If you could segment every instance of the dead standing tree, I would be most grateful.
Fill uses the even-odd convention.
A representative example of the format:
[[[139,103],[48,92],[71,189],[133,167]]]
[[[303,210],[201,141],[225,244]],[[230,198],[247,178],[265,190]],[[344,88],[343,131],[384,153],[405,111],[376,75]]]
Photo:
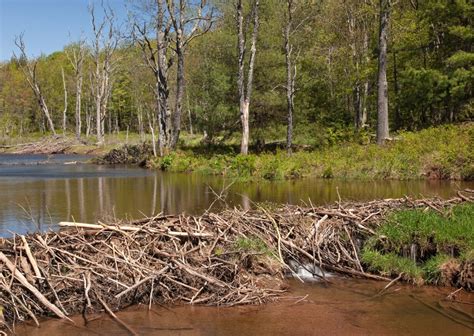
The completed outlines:
[[[153,12],[154,14],[150,22],[134,23],[134,32],[135,38],[142,50],[147,65],[153,72],[155,79],[156,111],[159,128],[158,135],[159,153],[161,157],[176,147],[179,139],[185,89],[185,54],[188,46],[193,39],[204,34],[209,31],[213,24],[214,12],[207,4],[206,0],[197,1],[183,0],[155,0],[147,4],[152,5],[144,8],[144,12]],[[169,71],[175,60],[177,61],[176,77],[176,100],[172,114],[169,101]],[[151,26],[155,33],[156,41],[152,41],[149,36]]]
[[[68,98],[67,87],[65,78],[64,69],[65,68],[61,67],[61,72],[63,85],[64,99],[64,106],[63,113],[62,124],[63,136],[67,135],[66,134],[67,126],[67,112]]]
[[[75,93],[76,97],[75,106],[75,129],[76,137],[78,140],[81,136],[82,131],[81,104],[82,96],[83,74],[83,68],[86,51],[85,42],[81,39],[77,44],[72,46],[70,50],[66,50],[66,54],[71,65],[73,67],[75,80]]]
[[[114,55],[119,43],[119,38],[115,28],[115,22],[114,13],[109,9],[104,8],[104,16],[101,22],[97,22],[94,7],[90,5],[89,10],[91,18],[93,33],[93,38],[92,57],[94,66],[93,81],[92,81],[95,105],[97,143],[104,143],[105,128],[104,128],[108,102],[111,92],[112,86],[111,77],[114,71],[115,67]]]
[[[387,50],[388,30],[390,10],[390,0],[380,0],[380,19],[378,57],[378,75],[377,114],[377,144],[382,145],[389,136],[388,104],[388,93],[387,70]]]
[[[194,1],[190,0],[167,0],[167,7],[169,16],[170,16],[174,31],[174,51],[176,55],[177,61],[176,98],[175,107],[172,118],[172,123],[173,127],[172,131],[171,148],[175,149],[177,145],[179,138],[181,126],[181,118],[183,107],[183,101],[185,89],[185,52],[190,43],[193,39],[206,33],[211,29],[213,23],[214,13],[214,9],[206,6],[207,0]]]
[[[159,129],[158,134],[158,139],[159,155],[162,156],[169,152],[171,140],[171,116],[168,103],[169,96],[168,79],[169,70],[173,63],[173,58],[169,56],[167,52],[170,42],[170,33],[172,25],[171,19],[165,16],[166,5],[164,4],[164,0],[154,0],[153,16],[151,25],[155,33],[156,41],[151,41],[148,35],[149,31],[147,21],[142,24],[134,22],[134,33],[135,39],[141,48],[147,65],[152,71],[154,75],[155,81],[156,117]]]
[[[295,89],[295,84],[296,68],[293,69],[293,58],[292,60],[293,45],[291,41],[291,35],[293,22],[294,4],[293,0],[287,0],[286,23],[284,29],[284,37],[285,53],[286,69],[287,85],[286,83],[287,106],[287,147],[288,155],[292,153],[293,124],[294,97]]]
[[[49,128],[54,135],[56,135],[54,124],[45,99],[40,86],[37,75],[37,69],[38,61],[36,60],[29,61],[26,52],[26,47],[23,39],[23,35],[21,35],[15,39],[15,44],[20,51],[20,57],[14,56],[19,66],[23,72],[29,85],[33,91],[36,98],[39,106],[45,117],[47,121]]]
[[[247,79],[245,82],[245,62],[247,26],[244,27],[244,20],[242,0],[237,0],[236,7],[238,38],[238,81],[237,81],[239,96],[239,109],[242,127],[241,154],[248,155],[249,137],[249,111],[253,80],[253,76],[255,63],[255,59],[257,47],[256,46],[258,34],[259,22],[259,0],[253,0],[251,11],[249,19],[253,19],[253,29],[251,39],[250,57],[248,67]]]

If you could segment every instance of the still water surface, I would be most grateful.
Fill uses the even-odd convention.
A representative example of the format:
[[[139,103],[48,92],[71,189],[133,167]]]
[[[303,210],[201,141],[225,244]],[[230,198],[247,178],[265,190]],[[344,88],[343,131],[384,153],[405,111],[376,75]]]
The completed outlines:
[[[102,217],[111,215],[120,218],[135,218],[152,215],[158,212],[173,214],[184,212],[191,214],[200,214],[212,205],[212,210],[217,210],[223,206],[222,202],[215,202],[216,195],[231,184],[226,191],[226,202],[231,206],[251,207],[253,202],[267,201],[281,203],[301,204],[310,200],[314,204],[324,204],[338,199],[338,191],[343,199],[360,200],[400,197],[407,195],[416,197],[425,196],[449,197],[453,195],[457,189],[469,187],[474,188],[474,183],[441,181],[351,181],[310,178],[301,180],[272,182],[263,181],[257,182],[234,183],[230,180],[219,177],[190,174],[174,174],[123,166],[100,166],[82,163],[87,157],[60,155],[47,156],[41,155],[16,156],[12,155],[0,155],[0,236],[9,236],[13,232],[22,233],[40,230],[54,229],[59,221],[95,222]]]

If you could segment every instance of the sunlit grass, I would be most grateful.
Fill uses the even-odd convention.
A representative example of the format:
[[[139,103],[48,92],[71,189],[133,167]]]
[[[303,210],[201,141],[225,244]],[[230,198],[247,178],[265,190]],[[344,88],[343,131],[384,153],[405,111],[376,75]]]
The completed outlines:
[[[362,260],[367,266],[369,270],[392,276],[403,272],[409,279],[419,283],[421,278],[430,283],[435,283],[439,280],[442,266],[449,261],[459,264],[463,262],[474,262],[474,204],[464,204],[454,206],[444,215],[432,210],[415,209],[398,211],[389,216],[385,223],[378,228],[374,237],[366,241],[362,253]],[[405,256],[410,253],[411,246],[415,246],[417,251],[416,260]]]

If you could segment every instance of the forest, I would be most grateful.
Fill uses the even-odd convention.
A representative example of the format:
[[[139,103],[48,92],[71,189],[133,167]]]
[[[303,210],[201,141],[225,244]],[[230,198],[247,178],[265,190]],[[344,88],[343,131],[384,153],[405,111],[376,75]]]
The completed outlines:
[[[123,132],[138,133],[142,139],[152,139],[155,155],[162,156],[176,150],[186,136],[198,134],[201,144],[217,144],[233,140],[239,144],[241,153],[246,154],[249,147],[280,142],[290,153],[294,144],[320,146],[356,137],[381,144],[392,139],[390,134],[403,130],[414,131],[438,125],[471,121],[474,115],[473,94],[474,73],[473,30],[474,5],[468,0],[329,0],[236,0],[232,1],[156,0],[130,1],[128,22],[119,22],[107,4],[89,8],[91,37],[74,39],[60,51],[31,59],[21,34],[16,39],[17,50],[10,60],[0,63],[0,138],[5,139],[34,134],[67,134],[101,144],[107,134]]]

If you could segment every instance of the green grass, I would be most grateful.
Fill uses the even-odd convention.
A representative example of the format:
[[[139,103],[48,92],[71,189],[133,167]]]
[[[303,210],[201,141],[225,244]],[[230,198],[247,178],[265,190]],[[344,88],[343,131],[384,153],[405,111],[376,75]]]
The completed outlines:
[[[401,257],[394,253],[386,253],[384,254],[378,251],[367,248],[363,250],[362,260],[365,264],[369,265],[368,270],[373,272],[377,272],[385,276],[393,276],[404,273],[408,279],[412,280],[416,283],[420,283],[423,282],[423,273],[421,268],[412,260],[407,258]]]
[[[240,237],[236,240],[235,244],[235,248],[240,251],[247,252],[247,253],[264,254],[271,255],[271,252],[269,248],[265,243],[264,241],[257,237]]]
[[[460,264],[464,262],[474,262],[474,204],[464,204],[455,206],[443,215],[431,209],[427,211],[419,209],[398,211],[390,215],[385,222],[377,230],[377,235],[366,241],[362,253],[362,261],[368,266],[369,270],[378,272],[387,275],[394,275],[404,272],[407,277],[415,282],[419,283],[421,279],[429,283],[437,283],[440,277],[442,266],[449,261]],[[414,245],[418,250],[416,262],[410,258],[404,257],[410,253],[410,248]]]
[[[380,235],[386,237],[383,244],[385,249],[402,249],[404,245],[415,243],[424,251],[436,248],[437,251],[442,251],[450,254],[453,250],[460,251],[456,254],[474,249],[474,204],[466,204],[453,207],[447,215],[442,215],[433,210],[426,211],[416,210],[404,210],[394,213],[387,219],[386,223],[379,228],[377,232]]]
[[[474,180],[474,122],[456,126],[450,125],[426,129],[419,132],[403,132],[397,135],[395,140],[382,147],[372,144],[361,144],[360,141],[340,142],[334,145],[323,145],[318,149],[309,151],[303,150],[295,152],[290,158],[284,150],[244,156],[235,153],[236,148],[229,145],[213,146],[206,149],[202,147],[184,146],[182,150],[165,157],[152,159],[148,165],[172,172],[195,172],[212,175],[222,175],[243,179],[263,179],[272,180],[291,179],[309,176],[315,176],[325,178],[391,179],[403,180],[428,178],[441,179]]]

